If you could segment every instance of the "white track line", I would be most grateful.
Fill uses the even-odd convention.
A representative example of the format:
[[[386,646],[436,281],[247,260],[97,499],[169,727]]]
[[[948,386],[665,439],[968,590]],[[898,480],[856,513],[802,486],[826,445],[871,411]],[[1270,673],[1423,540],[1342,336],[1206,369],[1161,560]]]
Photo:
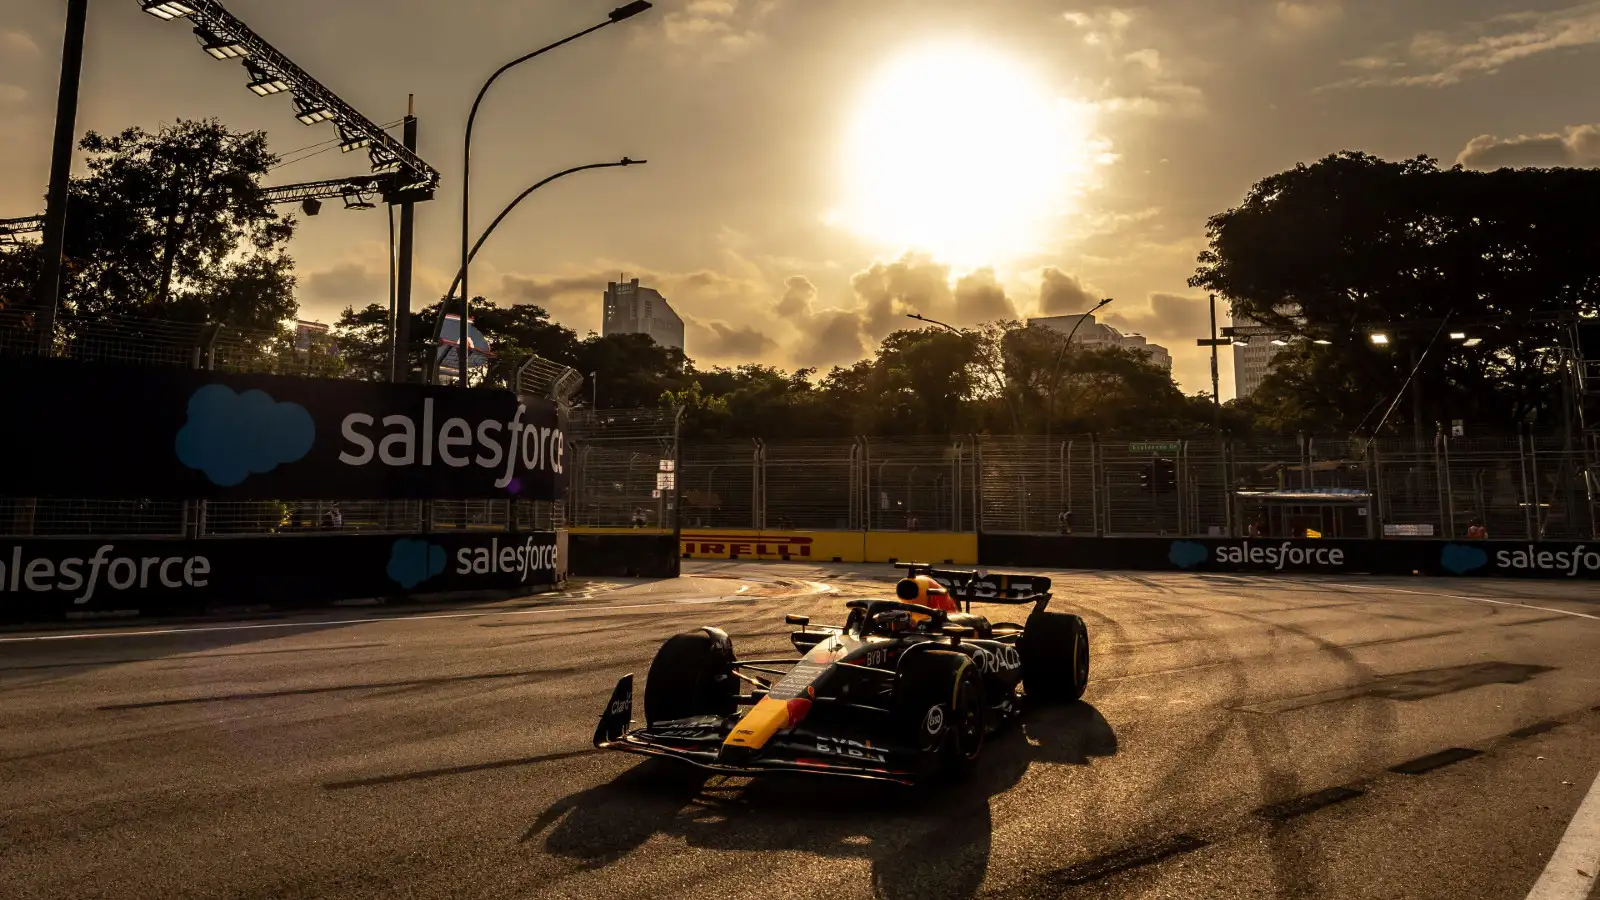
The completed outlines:
[[[1592,620],[1600,620],[1600,615],[1596,615],[1563,609],[1463,595],[1414,590],[1376,585],[1361,585],[1324,582],[1295,582],[1302,585],[1317,587],[1332,587],[1371,592],[1387,592],[1455,599],[1525,609],[1543,611]]]
[[[219,632],[282,628],[299,628],[395,621],[414,621],[499,616],[531,615],[559,612],[576,612],[583,613],[660,608],[689,605],[722,603],[744,598],[735,597],[675,600],[656,603],[608,606],[563,605],[521,610],[498,610],[455,613],[385,616],[338,620],[312,620],[233,625],[202,626],[132,631],[108,631],[61,634],[0,637],[0,643],[16,643],[212,632]]]
[[[1527,900],[1582,900],[1589,897],[1600,872],[1600,778],[1598,776],[1573,818],[1539,879],[1527,896]]]

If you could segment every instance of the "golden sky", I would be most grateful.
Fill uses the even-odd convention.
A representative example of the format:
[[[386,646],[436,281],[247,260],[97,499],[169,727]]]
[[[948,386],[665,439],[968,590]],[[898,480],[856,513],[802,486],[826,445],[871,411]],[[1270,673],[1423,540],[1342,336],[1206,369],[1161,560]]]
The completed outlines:
[[[1207,391],[1205,298],[1186,287],[1208,216],[1237,202],[1256,178],[1347,148],[1395,158],[1425,154],[1470,165],[1590,165],[1600,158],[1600,126],[1591,125],[1600,4],[1419,0],[1193,0],[1097,6],[1035,0],[661,0],[653,11],[558,50],[504,77],[484,104],[474,142],[474,216],[479,228],[526,185],[564,167],[634,156],[647,167],[581,173],[534,194],[494,235],[474,265],[473,291],[502,302],[537,301],[580,334],[597,327],[603,283],[624,273],[662,291],[687,320],[688,353],[702,365],[748,362],[823,366],[854,361],[914,310],[961,325],[991,318],[1081,311],[1091,298],[1116,297],[1102,319],[1170,347],[1183,388]],[[444,174],[438,201],[419,207],[418,302],[442,294],[458,253],[461,129],[476,86],[502,61],[601,20],[611,4],[576,0],[230,0],[229,9],[374,121],[398,120],[414,92],[422,127],[421,155]],[[234,128],[265,129],[280,154],[328,139],[332,127],[298,125],[285,96],[259,99],[244,89],[244,69],[201,53],[187,27],[142,15],[135,0],[94,0],[79,128],[105,130],[216,115]],[[47,0],[0,0],[0,216],[32,214],[43,205],[64,4]],[[332,202],[294,240],[304,315],[330,322],[344,306],[387,301],[387,218],[382,209],[348,213]],[[364,155],[333,152],[282,166],[273,184],[363,173]],[[1225,352],[1222,396],[1233,393]]]

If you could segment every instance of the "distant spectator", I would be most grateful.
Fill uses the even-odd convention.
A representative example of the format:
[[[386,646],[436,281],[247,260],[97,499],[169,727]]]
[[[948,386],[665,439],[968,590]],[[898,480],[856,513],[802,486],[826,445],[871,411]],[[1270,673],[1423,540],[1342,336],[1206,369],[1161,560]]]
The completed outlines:
[[[1064,535],[1070,535],[1072,532],[1072,514],[1070,510],[1063,510],[1058,516],[1058,528],[1060,533]]]
[[[637,528],[644,528],[647,524],[647,519],[645,511],[642,507],[636,507],[632,516],[632,527]]]
[[[906,530],[914,532],[920,530],[920,521],[914,514],[907,517]]]
[[[333,502],[324,512],[322,519],[322,527],[329,530],[336,530],[342,528],[342,512],[337,502]]]
[[[1264,522],[1259,517],[1248,524],[1247,533],[1249,537],[1260,537],[1264,536],[1265,530]]]
[[[1467,538],[1474,540],[1484,540],[1488,538],[1486,527],[1480,519],[1474,519],[1469,525],[1467,532]]]

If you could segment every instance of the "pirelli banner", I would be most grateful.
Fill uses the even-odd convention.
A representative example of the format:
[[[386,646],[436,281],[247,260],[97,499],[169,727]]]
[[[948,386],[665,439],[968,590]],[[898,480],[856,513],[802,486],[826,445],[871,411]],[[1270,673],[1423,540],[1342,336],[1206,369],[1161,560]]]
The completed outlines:
[[[68,360],[0,357],[0,418],[17,438],[7,442],[8,464],[0,468],[0,496],[156,499],[559,499],[565,492],[565,439],[554,402],[498,390],[261,375],[230,375],[194,370],[96,365]]]
[[[169,614],[194,614],[225,609],[268,607],[285,609],[324,606],[341,600],[394,599],[459,592],[544,590],[561,581],[556,533],[469,533],[419,535],[327,535],[221,538],[199,540],[39,539],[0,539],[0,621],[41,621]]]

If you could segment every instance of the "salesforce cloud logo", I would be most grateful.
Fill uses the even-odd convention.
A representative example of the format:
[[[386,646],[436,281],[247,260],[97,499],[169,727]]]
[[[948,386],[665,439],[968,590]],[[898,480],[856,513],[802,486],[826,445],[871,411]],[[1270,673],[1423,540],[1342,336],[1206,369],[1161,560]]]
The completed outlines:
[[[252,474],[265,474],[280,465],[300,460],[310,451],[315,437],[315,427],[309,412],[299,404],[275,401],[270,395],[258,389],[237,393],[225,385],[213,384],[198,388],[188,401],[187,420],[176,436],[176,453],[185,466],[202,471],[212,483],[224,487],[236,486]]]
[[[1169,551],[1168,558],[1176,566],[1183,569],[1189,569],[1205,561],[1208,557],[1208,551],[1203,544],[1190,541],[1173,541]]]
[[[441,546],[429,544],[426,540],[401,538],[395,541],[391,549],[391,556],[386,569],[389,578],[405,589],[411,589],[444,571],[447,559],[446,550]]]
[[[1441,551],[1440,565],[1446,570],[1458,575],[1467,573],[1483,567],[1488,563],[1488,554],[1480,548],[1452,543],[1444,546]]]

